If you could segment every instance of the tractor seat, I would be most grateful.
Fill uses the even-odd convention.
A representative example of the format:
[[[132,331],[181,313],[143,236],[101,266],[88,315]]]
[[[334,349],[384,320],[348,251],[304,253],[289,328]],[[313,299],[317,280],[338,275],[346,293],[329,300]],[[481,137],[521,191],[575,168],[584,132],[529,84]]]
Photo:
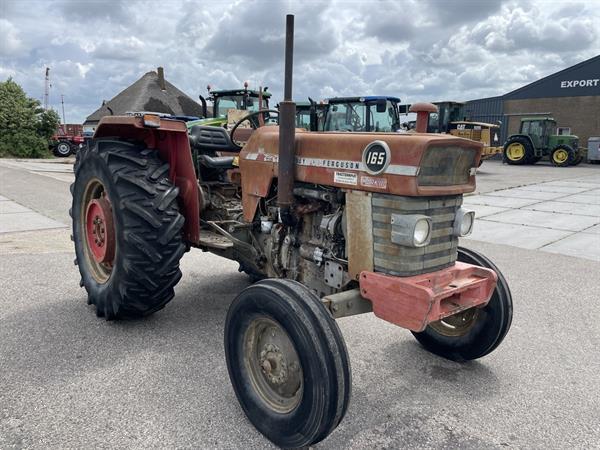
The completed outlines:
[[[198,162],[204,166],[209,168],[221,170],[226,170],[235,168],[234,163],[235,156],[217,156],[213,157],[206,155],[198,155]]]
[[[189,138],[191,147],[197,150],[199,154],[208,153],[212,154],[219,151],[234,152],[238,153],[240,149],[233,144],[230,136],[226,129],[222,128],[223,127],[195,125],[189,130]]]

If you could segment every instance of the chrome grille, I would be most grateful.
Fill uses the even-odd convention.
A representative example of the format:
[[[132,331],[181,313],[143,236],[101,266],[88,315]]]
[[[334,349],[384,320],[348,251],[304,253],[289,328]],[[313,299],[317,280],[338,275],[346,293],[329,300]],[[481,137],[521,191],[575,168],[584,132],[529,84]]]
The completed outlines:
[[[458,238],[453,235],[453,224],[456,212],[462,203],[462,195],[452,196],[420,197],[408,197],[383,194],[372,194],[372,215],[374,267],[375,271],[401,276],[409,276],[434,271],[451,265],[455,262],[457,255]],[[402,246],[392,243],[391,238],[391,214],[422,214],[432,218],[432,235],[430,243],[426,246],[418,248]]]

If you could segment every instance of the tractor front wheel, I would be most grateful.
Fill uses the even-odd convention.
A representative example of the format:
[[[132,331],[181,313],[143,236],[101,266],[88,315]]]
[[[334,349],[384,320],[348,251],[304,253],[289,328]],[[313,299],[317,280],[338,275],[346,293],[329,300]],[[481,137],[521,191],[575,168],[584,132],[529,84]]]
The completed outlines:
[[[88,292],[88,304],[96,305],[96,314],[107,319],[122,318],[126,319],[142,317],[163,308],[174,296],[174,287],[181,277],[179,261],[186,249],[182,239],[183,216],[179,213],[177,202],[178,189],[168,180],[169,165],[162,162],[156,151],[118,140],[96,140],[76,154],[75,181],[71,187],[73,201],[71,210],[76,259],[82,279],[81,284]]]
[[[529,164],[534,156],[533,149],[528,139],[521,137],[512,137],[504,144],[504,160],[510,165],[518,165]]]
[[[281,448],[294,448],[309,446],[322,440],[332,432],[344,417],[350,397],[351,379],[348,354],[339,328],[319,299],[300,283],[289,280],[266,279],[243,290],[229,307],[225,327],[225,351],[229,376],[239,402],[251,423],[266,437]]]
[[[558,167],[566,167],[572,164],[575,159],[575,154],[572,148],[566,145],[559,145],[551,151],[550,158],[552,164]]]
[[[458,261],[464,262],[494,270],[498,276],[498,282],[490,300],[486,306],[481,308],[471,308],[460,313],[430,324],[423,332],[413,332],[414,336],[424,348],[444,358],[457,361],[465,361],[480,358],[490,353],[502,342],[510,327],[512,320],[512,297],[507,282],[497,267],[486,257],[470,249],[458,247]]]

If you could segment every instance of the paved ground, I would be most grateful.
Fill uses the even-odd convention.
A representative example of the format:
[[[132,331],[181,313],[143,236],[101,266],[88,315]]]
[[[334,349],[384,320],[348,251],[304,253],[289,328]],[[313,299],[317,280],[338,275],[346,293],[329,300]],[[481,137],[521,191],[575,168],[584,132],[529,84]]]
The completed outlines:
[[[560,181],[551,181],[489,192],[481,195],[467,196],[464,201],[466,207],[475,210],[478,219],[473,233],[470,239],[505,244],[528,249],[540,249],[544,251],[580,257],[600,262],[600,170],[597,174],[578,177]]]
[[[194,250],[182,259],[184,277],[176,289],[176,299],[162,311],[142,321],[109,323],[95,317],[92,306],[86,306],[66,227],[37,231],[0,233],[0,448],[183,447],[206,448],[271,448],[246,420],[237,403],[227,377],[222,344],[222,332],[228,304],[247,283],[235,264]],[[344,422],[319,448],[578,448],[599,448],[600,387],[597,381],[600,370],[600,309],[596,307],[600,285],[600,262],[541,251],[470,240],[466,244],[491,256],[508,278],[516,304],[513,326],[503,345],[485,359],[465,364],[449,362],[423,351],[406,331],[380,321],[371,314],[343,319],[339,322],[349,349],[353,372],[353,399]],[[42,175],[30,168],[8,168],[0,161],[0,195],[53,220],[68,224],[68,180]],[[536,165],[528,184],[578,179],[599,173],[595,166],[560,170]],[[518,177],[500,177],[506,166],[487,162],[480,178],[479,190],[486,193],[486,183],[505,189],[523,184]],[[509,210],[525,211],[522,205]]]

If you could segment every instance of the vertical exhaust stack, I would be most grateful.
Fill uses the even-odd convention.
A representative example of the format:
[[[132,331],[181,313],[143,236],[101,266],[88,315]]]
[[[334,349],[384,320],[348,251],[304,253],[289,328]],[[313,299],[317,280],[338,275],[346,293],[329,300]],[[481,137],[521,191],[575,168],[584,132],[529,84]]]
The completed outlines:
[[[157,69],[158,79],[160,87],[161,90],[164,91],[166,90],[166,87],[164,75],[164,71],[163,67],[158,67]]]
[[[279,151],[278,174],[278,205],[280,209],[280,214],[282,222],[286,225],[292,225],[296,222],[291,212],[291,208],[293,201],[293,195],[295,159],[295,127],[296,105],[292,99],[293,46],[294,34],[294,15],[286,15],[286,22],[285,68],[284,93],[284,99],[279,105]]]

